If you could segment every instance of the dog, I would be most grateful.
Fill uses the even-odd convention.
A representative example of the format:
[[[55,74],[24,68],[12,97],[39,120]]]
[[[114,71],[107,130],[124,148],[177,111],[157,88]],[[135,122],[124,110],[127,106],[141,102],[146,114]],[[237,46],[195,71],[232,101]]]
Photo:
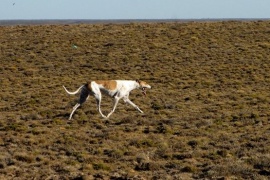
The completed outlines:
[[[63,87],[68,94],[73,95],[77,94],[80,90],[81,91],[80,96],[78,103],[74,106],[72,111],[69,117],[69,120],[71,120],[73,115],[77,108],[81,106],[89,97],[89,95],[93,95],[96,100],[97,106],[99,112],[103,118],[108,119],[112,114],[115,110],[118,103],[121,98],[123,98],[124,102],[129,104],[139,111],[141,113],[143,113],[143,111],[129,99],[129,95],[131,91],[135,89],[139,89],[141,90],[143,95],[146,95],[146,88],[151,89],[150,85],[143,81],[137,80],[95,80],[97,81],[92,81],[85,84],[79,87],[76,91],[72,92],[68,91],[63,85]],[[110,113],[106,116],[102,113],[101,108],[101,104],[102,94],[108,95],[114,99],[113,106],[113,107]]]

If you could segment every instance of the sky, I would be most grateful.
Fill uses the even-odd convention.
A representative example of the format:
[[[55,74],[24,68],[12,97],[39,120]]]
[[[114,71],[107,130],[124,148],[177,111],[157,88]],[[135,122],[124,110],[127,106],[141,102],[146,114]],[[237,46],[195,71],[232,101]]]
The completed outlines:
[[[244,18],[270,18],[270,0],[0,0],[0,20],[26,19],[105,19],[209,19]]]

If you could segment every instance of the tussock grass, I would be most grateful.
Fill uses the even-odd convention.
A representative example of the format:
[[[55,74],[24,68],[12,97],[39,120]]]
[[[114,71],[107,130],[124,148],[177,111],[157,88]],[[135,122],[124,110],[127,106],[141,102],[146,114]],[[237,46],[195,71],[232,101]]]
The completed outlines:
[[[0,100],[0,179],[88,179],[266,179],[269,175],[269,128],[269,103],[270,99],[269,88],[270,77],[269,54],[269,21],[253,21],[249,22],[228,21],[222,22],[156,23],[102,24],[15,26],[1,27],[0,32],[0,87],[1,93]],[[65,85],[69,90],[74,90],[87,81],[97,79],[143,79],[153,87],[144,98],[139,91],[132,91],[130,99],[146,113],[141,114],[121,101],[116,110],[109,120],[102,120],[97,112],[94,98],[90,97],[84,105],[77,110],[72,121],[66,121],[78,97],[67,95],[61,85]],[[102,110],[106,114],[111,110],[111,98],[102,97]]]

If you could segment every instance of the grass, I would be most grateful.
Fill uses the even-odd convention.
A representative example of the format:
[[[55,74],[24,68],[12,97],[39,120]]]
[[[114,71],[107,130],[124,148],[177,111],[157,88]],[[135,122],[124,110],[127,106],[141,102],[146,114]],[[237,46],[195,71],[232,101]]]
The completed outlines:
[[[53,25],[10,26],[0,28],[0,87],[1,93],[0,100],[0,179],[88,179],[265,179],[269,176],[270,168],[269,164],[270,144],[269,134],[269,84],[270,80],[269,51],[269,21],[226,21],[220,22],[156,23]],[[69,96],[64,92],[62,85],[73,91],[87,81],[97,79],[143,79],[153,87],[144,98],[139,91],[132,91],[130,99],[146,113],[141,115],[133,108],[120,102],[115,112],[108,121],[102,120],[96,109],[95,101],[92,97],[76,112],[72,121],[66,121],[78,96]],[[102,109],[106,115],[111,110],[111,99],[103,96]]]

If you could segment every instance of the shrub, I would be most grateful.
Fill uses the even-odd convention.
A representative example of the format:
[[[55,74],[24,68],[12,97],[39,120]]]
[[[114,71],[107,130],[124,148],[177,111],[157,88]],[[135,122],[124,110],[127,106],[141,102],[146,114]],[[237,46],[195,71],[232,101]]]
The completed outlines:
[[[108,164],[100,162],[101,163],[93,163],[92,165],[94,170],[101,170],[110,171],[111,169],[111,168]]]
[[[14,157],[16,160],[28,163],[30,163],[34,162],[35,159],[32,155],[24,153],[16,153],[14,156]]]

